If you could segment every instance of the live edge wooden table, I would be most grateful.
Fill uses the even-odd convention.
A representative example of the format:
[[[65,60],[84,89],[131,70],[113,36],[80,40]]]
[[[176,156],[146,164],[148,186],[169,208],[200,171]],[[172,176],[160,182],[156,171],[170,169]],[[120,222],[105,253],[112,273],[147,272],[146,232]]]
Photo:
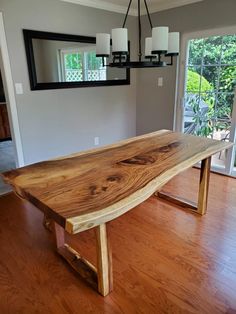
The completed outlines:
[[[210,171],[211,155],[228,148],[233,144],[164,130],[156,132],[122,141],[116,144],[60,158],[31,165],[4,173],[3,176],[6,182],[12,185],[17,195],[27,200],[43,211],[46,216],[53,221],[58,253],[66,259],[70,265],[102,295],[106,296],[112,289],[112,263],[107,228],[107,223],[125,213],[150,197],[153,193],[157,192],[158,196],[183,206],[201,215],[206,214]],[[198,202],[197,206],[158,192],[169,180],[187,168],[191,167],[201,160],[201,165]],[[97,254],[97,269],[64,241],[64,232],[75,234],[95,227]]]

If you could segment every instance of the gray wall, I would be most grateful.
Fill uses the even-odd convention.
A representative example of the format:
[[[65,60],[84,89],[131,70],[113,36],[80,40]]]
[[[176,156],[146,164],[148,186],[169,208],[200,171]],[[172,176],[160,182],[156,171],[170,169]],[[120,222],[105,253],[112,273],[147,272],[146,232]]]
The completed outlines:
[[[132,73],[131,86],[123,86],[67,89],[42,91],[34,91],[30,90],[22,30],[23,28],[30,29],[63,33],[94,36],[96,32],[109,32],[115,26],[121,26],[123,19],[123,15],[81,6],[56,0],[0,0],[0,9],[3,13],[8,46],[14,82],[23,82],[24,95],[16,95],[17,107],[24,154],[26,164],[92,147],[94,143],[94,137],[99,136],[101,145],[136,135],[136,91],[135,72]],[[130,40],[135,43],[136,35],[136,20],[133,16],[128,20]]]
[[[173,125],[174,114],[176,78],[176,65],[171,68],[147,70],[142,69],[138,71],[137,78],[137,134],[142,134],[162,128],[166,128],[171,129]],[[185,6],[156,13],[151,15],[154,27],[164,25],[169,26],[171,31],[175,30],[183,33],[227,26],[236,25],[236,0],[204,0],[204,1],[190,5]],[[150,28],[146,17],[143,17],[144,28],[143,33],[143,37],[150,36]],[[157,87],[157,80],[161,75],[164,79],[164,87]]]

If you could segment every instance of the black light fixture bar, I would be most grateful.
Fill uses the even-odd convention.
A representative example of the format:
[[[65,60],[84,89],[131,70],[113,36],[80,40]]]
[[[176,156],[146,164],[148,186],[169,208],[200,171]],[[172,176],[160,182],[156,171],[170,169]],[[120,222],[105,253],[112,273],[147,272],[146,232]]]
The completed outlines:
[[[138,0],[138,41],[139,39],[138,46],[138,61],[130,61],[130,52],[124,51],[112,52],[113,59],[112,57],[112,62],[106,65],[110,67],[127,68],[145,68],[162,67],[169,66],[173,65],[173,57],[178,55],[178,53],[169,53],[165,50],[155,50],[149,55],[144,57],[148,60],[142,61],[142,35],[141,12],[141,7],[140,0]],[[153,29],[153,26],[150,14],[146,0],[143,0],[147,14],[151,30]],[[133,1],[130,0],[127,9],[122,28],[125,28],[128,16],[130,11],[131,5]],[[162,61],[162,56],[169,57],[171,62],[166,62]],[[104,58],[108,56],[102,54],[103,60],[103,65],[105,65]]]
[[[119,62],[120,63],[114,62],[109,64],[109,67],[126,68],[149,68],[160,67],[164,67],[168,65],[170,65],[163,61],[129,61],[121,62],[123,61]]]

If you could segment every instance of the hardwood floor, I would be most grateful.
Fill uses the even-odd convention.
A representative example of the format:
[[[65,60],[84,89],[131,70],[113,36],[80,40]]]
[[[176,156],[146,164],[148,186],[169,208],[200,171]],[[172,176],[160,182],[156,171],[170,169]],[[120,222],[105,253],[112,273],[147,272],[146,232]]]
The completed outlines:
[[[42,213],[26,202],[18,199],[13,193],[0,197],[0,313],[109,313],[208,313],[212,314],[223,313],[236,314],[236,179],[212,174],[210,183],[208,215],[202,217],[180,209],[153,197],[114,221],[110,222],[109,228],[113,255],[114,291],[104,299],[77,276],[55,251],[53,235],[42,226],[43,217]],[[192,169],[180,175],[167,184],[164,191],[193,200],[197,200],[198,179],[199,169]],[[95,264],[95,255],[94,246],[95,242],[94,231],[90,230],[74,236],[76,243],[70,236],[68,241]]]

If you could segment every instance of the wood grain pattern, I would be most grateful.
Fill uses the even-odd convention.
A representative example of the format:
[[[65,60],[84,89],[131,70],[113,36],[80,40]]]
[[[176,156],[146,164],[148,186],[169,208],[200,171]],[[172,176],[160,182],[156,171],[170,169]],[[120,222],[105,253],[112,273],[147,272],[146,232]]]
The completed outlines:
[[[166,130],[162,130],[153,133],[127,140],[99,149],[76,154],[55,160],[43,162],[8,172],[3,174],[5,180],[14,186],[18,193],[44,212],[71,233],[80,232],[104,223],[121,215],[148,198],[174,176],[184,170],[192,166],[197,162],[208,157],[217,152],[231,146],[233,144],[193,136],[180,133],[176,133]]]
[[[212,314],[236,313],[236,292],[236,204],[236,180],[212,173],[209,191],[208,213],[203,219],[198,215],[193,215],[155,197],[151,197],[128,213],[109,223],[110,239],[113,251],[114,290],[111,294],[103,298],[92,289],[61,259],[55,253],[53,235],[42,226],[43,214],[28,202],[20,199],[12,193],[0,198],[0,313],[30,313],[66,314],[79,313],[87,314],[122,313],[135,314],[139,313],[156,314],[171,313]],[[184,192],[185,198],[196,201],[200,170],[190,169],[172,179],[165,187],[166,192],[179,196]],[[66,233],[66,242],[95,264],[95,238],[94,229],[73,236]]]

